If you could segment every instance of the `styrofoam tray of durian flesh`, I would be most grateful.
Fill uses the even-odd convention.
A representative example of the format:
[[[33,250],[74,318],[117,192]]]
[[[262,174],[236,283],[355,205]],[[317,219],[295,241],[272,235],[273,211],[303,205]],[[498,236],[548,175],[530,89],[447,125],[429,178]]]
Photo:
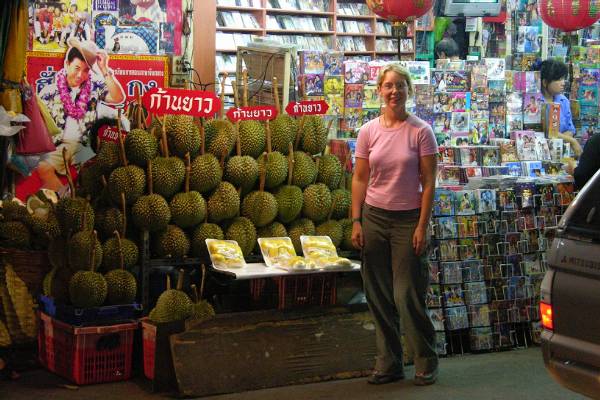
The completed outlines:
[[[205,239],[213,267],[218,268],[244,268],[246,265],[241,248],[236,241],[232,240]]]
[[[259,238],[258,241],[266,266],[270,268],[279,268],[287,270],[300,270],[307,269],[307,264],[304,258],[296,255],[292,240],[288,237],[275,237],[271,238]]]
[[[354,268],[353,264],[349,259],[337,256],[337,251],[329,236],[307,236],[303,235],[300,237],[304,256],[306,257],[309,268],[324,269]]]

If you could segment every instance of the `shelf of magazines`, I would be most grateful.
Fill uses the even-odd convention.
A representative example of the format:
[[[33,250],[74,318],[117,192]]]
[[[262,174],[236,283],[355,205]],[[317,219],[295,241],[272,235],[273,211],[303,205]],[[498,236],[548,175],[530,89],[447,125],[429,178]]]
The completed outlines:
[[[427,305],[437,333],[437,346],[439,354],[450,354],[496,350],[539,343],[540,326],[538,308],[541,281],[546,269],[545,250],[552,239],[558,220],[575,195],[572,182],[565,177],[545,178],[518,177],[501,175],[469,182],[467,186],[447,186],[436,189],[432,221],[433,243],[430,264],[430,285],[427,298]]]

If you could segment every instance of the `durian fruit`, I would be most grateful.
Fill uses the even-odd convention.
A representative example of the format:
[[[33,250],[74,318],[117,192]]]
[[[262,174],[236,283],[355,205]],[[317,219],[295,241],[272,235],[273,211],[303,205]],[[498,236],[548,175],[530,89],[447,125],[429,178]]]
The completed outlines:
[[[176,194],[171,200],[169,204],[171,213],[172,223],[173,223],[181,228],[189,228],[198,225],[205,219],[207,212],[205,200],[199,192],[195,191],[190,191],[190,158],[189,153],[186,156],[186,169],[185,192]]]
[[[120,204],[121,198],[121,193],[125,194],[126,201],[128,205],[133,204],[139,197],[143,195],[146,184],[146,176],[143,169],[135,165],[129,165],[125,155],[124,149],[122,149],[122,155],[124,162],[123,166],[117,168],[112,171],[109,177],[108,185],[112,201],[116,204]]]
[[[261,238],[282,237],[288,237],[287,231],[284,225],[276,221],[268,225],[257,229],[257,239]],[[257,241],[255,247],[255,252],[260,254],[260,247]]]
[[[139,255],[139,250],[136,243],[124,237],[127,227],[127,221],[125,205],[123,201],[123,217],[121,234],[118,230],[113,231],[113,236],[106,240],[102,246],[102,266],[105,271],[109,271],[117,268],[122,263],[124,264],[124,268],[129,269],[138,263]]]
[[[256,240],[256,229],[251,220],[245,217],[236,217],[231,222],[225,232],[225,239],[230,240],[235,240],[240,247],[244,256],[250,255],[254,248]]]
[[[95,216],[94,211],[88,200],[80,197],[62,197],[56,205],[56,213],[60,226],[61,231],[64,235],[68,235],[69,232],[74,233],[80,230],[89,230],[93,229]],[[74,193],[73,188],[71,193]],[[83,223],[85,219],[85,225]]]
[[[23,202],[16,198],[11,200],[7,200],[2,202],[2,215],[4,221],[21,221],[26,218],[29,214],[25,205]]]
[[[328,134],[332,122],[331,120],[328,127],[325,126],[323,118],[317,115],[306,115],[302,117],[303,132],[301,142],[302,150],[311,155],[321,154],[325,149],[327,144]]]
[[[204,143],[201,148],[199,156],[195,158],[191,165],[190,182],[190,189],[202,193],[206,193],[215,189],[221,181],[223,175],[223,171],[219,163],[219,161],[212,153],[205,153]],[[204,141],[204,130],[201,126],[202,144]]]
[[[177,259],[185,257],[188,253],[190,249],[190,242],[184,231],[180,228],[174,225],[168,225],[166,229],[157,233],[154,238],[153,248],[158,258],[177,258]]]
[[[254,185],[259,175],[259,170],[258,165],[255,159],[247,155],[242,156],[240,132],[241,124],[239,121],[235,126],[238,133],[237,138],[237,155],[230,158],[227,162],[225,170],[224,178],[235,187],[241,187],[243,192],[249,191]]]
[[[262,227],[269,224],[277,217],[278,209],[278,204],[273,194],[264,191],[266,170],[267,163],[265,161],[261,166],[259,190],[249,193],[244,199],[241,206],[241,212],[242,216],[249,218],[256,227]],[[265,160],[267,156],[265,152],[264,156]]]
[[[190,317],[192,313],[192,302],[186,293],[181,290],[183,286],[183,270],[180,270],[176,289],[171,289],[170,280],[167,275],[167,290],[162,293],[157,300],[155,308],[150,312],[149,316],[150,320],[156,323],[163,323],[184,320]]]
[[[81,270],[76,272],[71,278],[69,282],[69,298],[74,306],[80,308],[100,307],[105,301],[107,294],[107,283],[103,275],[95,271],[97,263],[95,259],[95,255],[96,251],[94,246],[90,246],[90,253],[85,258],[88,262],[88,270]],[[94,231],[92,234],[94,236],[92,240],[97,241]]]
[[[314,182],[317,175],[317,170],[315,162],[312,160],[311,156],[304,152],[300,151],[294,151],[294,172],[292,178],[292,184],[299,187],[303,189],[310,184]]]
[[[270,122],[271,136],[271,145],[273,151],[277,151],[284,155],[287,155],[289,150],[289,144],[293,142],[298,130],[298,125],[296,120],[287,114],[281,112],[281,106],[279,102],[278,81],[274,76],[272,81],[274,94],[275,105],[277,109],[278,113],[277,117],[272,121]]]
[[[288,228],[288,235],[292,241],[294,247],[297,254],[302,255],[302,249],[300,237],[303,235],[309,235],[307,236],[315,235],[315,227],[314,223],[310,220],[306,218],[302,218],[296,220],[292,222]]]
[[[93,198],[99,197],[103,190],[102,179],[104,172],[99,163],[95,162],[82,167],[77,178],[78,180],[78,191],[81,196],[85,197],[90,196]]]
[[[192,306],[192,310],[191,314],[190,319],[195,320],[201,322],[212,318],[216,315],[213,306],[207,301],[203,299],[204,286],[206,275],[206,266],[202,263],[202,273],[201,286],[199,292],[197,289],[195,284],[191,285],[192,291],[194,295],[194,302]]]
[[[344,250],[356,250],[352,243],[352,232],[353,224],[351,218],[345,218],[338,221],[342,227],[343,233],[343,238],[340,247]]]
[[[125,150],[127,158],[131,163],[141,167],[146,167],[148,161],[154,159],[158,153],[158,142],[155,136],[143,129],[132,129],[125,139]]]
[[[71,237],[68,243],[68,262],[70,270],[73,272],[89,269],[91,261],[90,260],[90,254],[94,253],[94,269],[97,269],[101,265],[103,256],[102,251],[102,244],[97,238],[97,233],[94,231],[81,231]]]
[[[169,148],[177,157],[184,158],[188,152],[193,158],[198,154],[201,143],[201,139],[198,126],[194,123],[194,119],[192,116],[184,115],[170,115],[166,117],[165,124],[165,128],[168,140]]]
[[[339,247],[343,239],[343,227],[338,221],[331,219],[333,211],[336,207],[335,199],[332,204],[326,221],[316,226],[316,236],[329,236],[333,244],[336,248]]]
[[[304,189],[303,194],[303,207],[302,211],[304,216],[317,223],[326,219],[332,204],[331,194],[327,186],[321,183],[313,184]]]
[[[97,164],[100,170],[101,174],[108,174],[117,167],[121,164],[119,144],[115,142],[106,141],[102,141],[98,152],[95,158]]]
[[[125,269],[125,264],[126,250],[119,234],[116,230],[115,233],[117,248],[113,249],[113,255],[115,250],[120,259],[120,268],[110,270],[105,276],[105,278],[107,285],[107,301],[109,305],[126,304],[130,304],[134,302],[137,292],[137,282],[135,276]]]
[[[341,164],[337,156],[329,154],[320,157],[319,165],[318,169],[317,182],[325,184],[331,191],[339,187],[343,172]]]
[[[30,227],[31,231],[35,234],[46,239],[52,239],[61,235],[59,223],[54,210],[54,205],[48,202],[43,201],[36,195],[31,195],[28,199],[28,211],[31,210],[29,216],[25,218],[26,225]]]
[[[35,195],[42,201],[45,203],[52,205],[56,205],[58,203],[59,197],[58,199],[58,195],[55,191],[48,189],[42,188],[37,191]]]
[[[298,217],[302,211],[303,199],[302,190],[297,186],[292,185],[294,167],[294,157],[293,152],[290,148],[288,155],[288,180],[287,185],[279,187],[274,193],[275,198],[278,206],[278,212],[277,216],[279,221],[283,223],[289,223]]]
[[[271,151],[270,126],[269,121],[266,121],[267,141],[267,158],[261,157],[258,160],[259,171],[266,163],[266,174],[265,187],[268,189],[273,189],[285,182],[288,174],[288,163],[286,158],[281,152],[275,151]]]
[[[123,214],[119,208],[111,207],[97,210],[95,217],[95,228],[101,238],[105,239],[110,238],[115,230],[120,232],[124,232],[123,222],[124,218]]]
[[[224,240],[224,234],[220,226],[216,224],[210,223],[203,223],[196,227],[192,235],[191,246],[191,254],[195,257],[200,257],[204,258],[208,257],[208,251],[205,240],[208,239],[213,239]]]
[[[240,206],[240,197],[234,186],[227,182],[221,182],[210,196],[207,202],[208,216],[209,221],[217,223],[234,217],[238,214]]]
[[[264,152],[266,144],[266,134],[264,126],[260,121],[253,120],[239,121],[239,133],[238,133],[240,145],[240,155],[244,156],[248,156],[254,159],[260,156]],[[242,71],[243,77],[243,81],[244,95],[243,102],[244,107],[248,106],[248,91],[247,70]],[[237,91],[237,85],[234,84],[234,95]],[[238,103],[236,98],[236,105]],[[240,186],[233,184],[237,187]]]
[[[334,219],[339,219],[343,218],[347,216],[350,208],[351,200],[351,194],[348,190],[342,189],[336,189],[331,192],[332,199],[332,203],[335,203],[335,207],[333,208],[332,217]]]
[[[212,119],[205,124],[206,150],[219,158],[228,156],[231,152],[235,144],[236,136],[234,126],[230,121],[223,119]]]
[[[171,218],[171,212],[167,201],[160,195],[153,192],[152,160],[150,160],[147,165],[148,173],[148,195],[140,197],[132,207],[132,216],[134,224],[138,229],[153,232],[165,230]]]
[[[7,222],[0,222],[0,247],[4,247],[22,249],[29,249],[31,246],[31,233],[28,227],[23,222],[17,221],[9,221]]]

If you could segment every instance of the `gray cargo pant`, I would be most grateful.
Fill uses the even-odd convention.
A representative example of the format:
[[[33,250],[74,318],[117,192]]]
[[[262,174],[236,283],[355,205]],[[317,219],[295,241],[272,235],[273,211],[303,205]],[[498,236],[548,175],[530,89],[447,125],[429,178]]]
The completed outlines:
[[[435,332],[426,307],[426,292],[428,284],[428,266],[426,254],[420,257],[415,255],[412,244],[412,237],[419,218],[419,209],[404,211],[390,211],[373,207],[365,203],[363,208],[362,225],[364,240],[361,271],[366,298],[376,326],[376,339],[377,355],[375,369],[383,373],[398,373],[403,371],[401,336],[401,325],[407,344],[414,351],[415,373],[427,373],[437,368],[438,358],[435,349]]]

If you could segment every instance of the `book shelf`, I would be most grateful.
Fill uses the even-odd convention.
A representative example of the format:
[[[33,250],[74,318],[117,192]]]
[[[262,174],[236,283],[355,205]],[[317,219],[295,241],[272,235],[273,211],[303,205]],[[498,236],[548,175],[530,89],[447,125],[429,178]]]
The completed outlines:
[[[398,54],[398,41],[392,34],[391,23],[373,14],[367,6],[364,0],[196,0],[201,12],[206,8],[211,7],[210,13],[216,13],[216,23],[208,24],[202,31],[202,36],[208,36],[214,33],[215,43],[212,52],[207,48],[196,68],[203,70],[202,76],[218,73],[227,72],[231,75],[235,73],[237,46],[246,46],[255,35],[283,43],[296,45],[297,50],[334,50],[343,51],[346,56],[381,58],[389,58]],[[414,59],[414,38],[411,38],[413,54],[401,54],[401,59]],[[216,57],[214,65],[205,61],[211,53]]]

